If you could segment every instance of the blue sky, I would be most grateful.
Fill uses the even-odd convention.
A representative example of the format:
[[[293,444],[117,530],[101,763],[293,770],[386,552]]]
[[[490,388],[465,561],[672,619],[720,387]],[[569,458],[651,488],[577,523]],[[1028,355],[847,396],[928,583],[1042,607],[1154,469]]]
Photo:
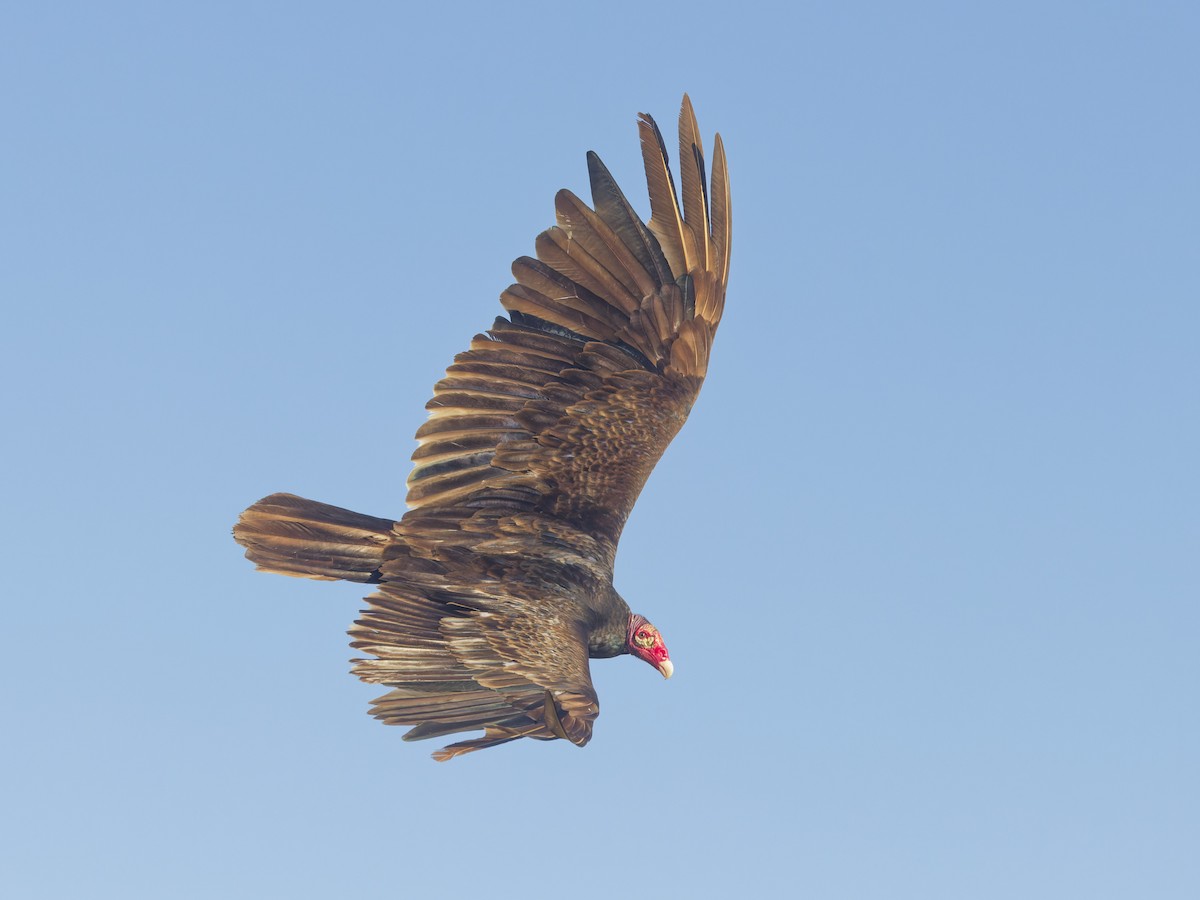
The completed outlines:
[[[0,667],[5,713],[0,892],[9,897],[682,896],[765,894],[829,898],[1194,897],[1200,894],[1200,478],[1200,118],[1200,15],[1192,4],[657,4],[410,8],[395,4],[37,4],[7,11],[0,26],[0,278],[6,430],[1,535],[6,575]],[[585,150],[597,150],[644,213],[635,113],[671,124],[686,89],[707,140],[721,130],[730,158],[734,227],[731,291],[703,398],[646,489],[621,543],[617,588],[664,631],[678,669],[670,683],[629,658],[592,667],[603,709],[590,747],[522,742],[441,765],[364,714],[377,690],[348,676],[346,637],[362,588],[255,575],[228,534],[239,510],[280,489],[378,515],[400,515],[413,435],[434,380],[498,311],[510,264],[552,220],[556,189],[586,190]]]

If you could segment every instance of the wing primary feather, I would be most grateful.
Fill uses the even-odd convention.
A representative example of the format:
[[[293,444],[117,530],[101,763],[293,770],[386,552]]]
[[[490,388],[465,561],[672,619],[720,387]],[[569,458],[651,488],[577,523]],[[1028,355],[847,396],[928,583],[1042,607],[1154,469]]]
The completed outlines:
[[[626,314],[637,307],[638,299],[627,285],[614,275],[608,266],[600,261],[588,248],[592,247],[602,253],[608,253],[605,248],[585,239],[582,231],[568,230],[559,226],[553,226],[540,234],[535,241],[536,252],[539,259],[576,283],[608,301]],[[610,264],[616,266],[615,260]]]
[[[643,113],[638,120],[643,160],[651,206],[651,217],[647,226],[654,233],[675,277],[679,277],[688,271],[696,256],[694,242],[684,227],[678,204],[676,191],[665,143],[657,124],[651,116]]]
[[[572,239],[579,242],[623,284],[629,296],[626,307],[627,311],[637,307],[642,298],[653,293],[657,286],[651,273],[642,265],[633,252],[602,218],[570,191],[561,190],[555,198],[560,227],[568,231]]]
[[[685,93],[679,117],[679,153],[681,172],[683,209],[684,221],[696,241],[697,259],[689,270],[696,267],[709,268],[709,238],[703,172],[697,160],[702,160],[702,144],[696,119],[689,97]]]
[[[652,275],[658,288],[673,281],[671,268],[663,254],[657,239],[640,220],[608,170],[596,153],[589,151],[587,157],[592,194],[595,211],[636,257],[643,269]]]
[[[726,157],[721,135],[717,134],[714,141],[714,153],[711,177],[711,203],[710,208],[714,249],[714,270],[722,289],[727,286],[731,244],[731,219],[730,192]]]

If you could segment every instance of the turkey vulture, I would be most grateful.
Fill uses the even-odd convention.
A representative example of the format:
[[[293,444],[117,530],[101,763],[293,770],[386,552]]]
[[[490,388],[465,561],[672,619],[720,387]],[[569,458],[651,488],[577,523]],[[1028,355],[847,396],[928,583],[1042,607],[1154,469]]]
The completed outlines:
[[[674,668],[660,632],[632,611],[611,583],[621,530],[648,476],[692,408],[707,370],[713,338],[722,314],[730,251],[730,200],[725,153],[717,135],[709,189],[696,118],[685,94],[679,119],[681,191],[677,194],[661,132],[648,114],[638,120],[651,212],[642,223],[596,154],[587,156],[594,209],[565,189],[555,196],[557,224],[536,237],[537,258],[521,257],[512,266],[516,282],[500,295],[507,314],[474,339],[435,386],[408,480],[408,512],[394,522],[282,493],[268,496],[243,512],[232,533],[259,570],[314,579],[342,579],[378,585],[350,632],[353,648],[374,658],[355,660],[354,674],[392,689],[373,701],[372,714],[386,723],[409,725],[406,741],[483,730],[483,736],[451,744],[433,754],[438,761],[524,737],[587,744],[599,709],[588,660],[632,653],[669,678]]]

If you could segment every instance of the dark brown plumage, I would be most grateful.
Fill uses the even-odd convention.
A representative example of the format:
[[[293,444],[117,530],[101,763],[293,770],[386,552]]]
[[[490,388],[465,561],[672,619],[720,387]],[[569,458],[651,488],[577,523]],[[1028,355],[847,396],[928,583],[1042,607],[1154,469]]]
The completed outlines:
[[[483,737],[457,742],[433,754],[438,760],[523,737],[588,742],[599,705],[589,675],[589,658],[635,653],[669,677],[673,669],[659,633],[626,605],[611,584],[620,532],[650,472],[686,418],[702,384],[723,306],[730,252],[730,209],[725,155],[717,136],[709,191],[696,119],[685,95],[679,121],[682,205],[677,200],[662,135],[649,115],[638,117],[652,216],[643,224],[596,155],[587,154],[594,209],[565,189],[554,198],[558,223],[536,238],[537,258],[521,257],[512,265],[516,281],[500,297],[508,312],[458,356],[433,391],[408,484],[409,511],[398,521],[371,517],[286,494],[271,495],[244,511],[233,533],[260,570],[302,577],[358,581],[379,585],[351,632],[352,646],[369,657],[354,661],[358,677],[393,688],[375,701],[371,712],[386,723],[414,726],[403,737],[414,740],[483,729]]]

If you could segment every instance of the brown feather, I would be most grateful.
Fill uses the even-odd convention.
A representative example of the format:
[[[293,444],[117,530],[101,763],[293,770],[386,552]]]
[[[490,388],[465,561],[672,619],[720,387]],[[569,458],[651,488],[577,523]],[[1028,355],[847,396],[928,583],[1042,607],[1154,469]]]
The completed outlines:
[[[720,134],[715,136],[713,167],[711,185],[711,204],[712,234],[714,250],[713,270],[717,280],[721,286],[722,297],[727,284],[731,246],[731,228],[729,183],[725,151]]]
[[[652,117],[639,113],[639,126],[643,159],[651,207],[651,217],[647,225],[657,239],[675,277],[685,274],[696,264],[695,242],[689,231],[685,229],[679,209],[674,182],[671,174],[666,146],[659,129]]]
[[[284,493],[277,493],[262,499],[243,512],[233,530],[235,539],[247,548],[246,555],[260,570],[297,577],[325,580],[342,579],[363,582],[375,581],[390,539],[393,521],[365,515]]]
[[[701,141],[695,115],[689,98],[685,93],[679,117],[679,147],[684,221],[695,242],[697,258],[689,267],[689,272],[697,268],[707,269],[709,265],[709,233]]]
[[[674,277],[655,237],[640,220],[597,154],[589,152],[587,156],[593,201],[597,214],[637,259],[643,270],[651,275],[656,289],[672,282]]]
[[[624,292],[612,299],[627,311],[638,306],[642,297],[653,292],[657,286],[652,277],[640,264],[633,253],[598,215],[571,192],[563,190],[555,197],[559,228],[567,234],[569,240],[582,246],[593,259],[620,282]]]
[[[538,258],[556,271],[598,296],[606,298],[625,313],[637,307],[639,299],[627,286],[616,277],[604,262],[588,250],[589,245],[601,255],[608,253],[602,244],[578,239],[589,236],[554,226],[539,234],[534,243]],[[616,267],[616,261],[610,259],[609,264]]]

